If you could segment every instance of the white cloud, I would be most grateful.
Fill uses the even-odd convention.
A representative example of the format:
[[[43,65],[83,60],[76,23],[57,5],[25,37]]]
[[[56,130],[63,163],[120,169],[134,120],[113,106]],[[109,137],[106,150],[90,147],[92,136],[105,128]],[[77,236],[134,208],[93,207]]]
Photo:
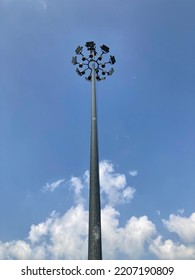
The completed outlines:
[[[84,201],[84,199],[82,195],[82,191],[85,186],[85,181],[78,177],[72,176],[70,180],[68,182],[69,186],[70,184],[71,189],[73,189],[75,196],[76,203],[80,203]],[[83,180],[84,182],[82,182]]]
[[[138,175],[138,171],[136,170],[130,170],[129,173],[130,176],[134,177]]]
[[[31,242],[32,243],[36,243],[40,241],[40,239],[48,234],[48,230],[51,226],[52,225],[55,218],[57,218],[57,214],[53,211],[48,219],[44,222],[37,225],[32,225],[30,230],[28,238]]]
[[[139,258],[143,256],[145,252],[145,244],[150,242],[153,236],[156,232],[156,228],[154,224],[150,221],[149,220],[147,216],[143,216],[138,218],[134,217],[130,218],[127,222],[124,228],[119,229],[120,235],[120,246],[122,246],[122,252],[126,254],[130,259],[135,259]]]
[[[115,172],[113,164],[110,162],[105,160],[100,162],[100,179],[101,189],[102,193],[106,195],[107,202],[108,204],[113,206],[122,203],[129,202],[134,196],[135,190],[133,187],[127,186],[126,177],[124,174],[118,173]]]
[[[55,214],[50,217],[44,222],[37,225],[33,225],[30,230],[28,239],[31,246],[32,252],[42,249],[44,253],[42,258],[51,259],[86,259],[87,255],[87,244],[88,222],[88,212],[84,209],[83,205],[79,204],[79,205],[70,208],[64,215],[60,216]]]
[[[113,164],[108,161],[104,160],[99,163],[100,184],[101,192],[103,201],[112,206],[128,202],[134,197],[135,192],[135,188],[131,187],[127,185],[126,177],[124,174],[115,172]],[[89,172],[87,169],[82,177],[72,176],[70,180],[66,182],[74,192],[76,201],[76,203],[80,203],[84,201],[84,199],[82,191],[89,186]],[[43,193],[48,191],[52,192],[54,191],[65,183],[65,179],[61,179],[51,183],[47,183],[42,189]]]
[[[169,216],[169,220],[163,220],[163,223],[170,232],[175,232],[180,238],[183,242],[190,243],[195,243],[195,213],[192,213],[190,217],[188,218],[181,216],[172,214]]]
[[[103,209],[102,214],[102,223],[103,243],[103,247],[104,259],[117,259],[118,254],[122,254],[126,258],[135,259],[140,257],[144,255],[145,246],[150,240],[156,231],[155,225],[145,216],[137,218],[135,217],[130,218],[126,223],[124,227],[120,227],[120,219],[119,221],[120,214],[112,206],[108,206]]]
[[[27,241],[16,241],[4,243],[0,243],[0,258],[3,259],[87,259],[88,229],[88,212],[81,204],[69,209],[65,214],[61,216],[53,214],[46,221],[31,227]],[[120,227],[119,218],[119,213],[112,206],[106,206],[102,211],[102,227],[103,249],[103,259],[116,259],[118,254],[122,254],[127,258],[133,259],[138,258],[144,254],[144,246],[152,237],[155,232],[155,226],[144,216],[139,218],[133,217],[129,219],[124,227]]]
[[[149,249],[153,254],[155,254],[157,258],[162,259],[172,259],[170,260],[179,259],[195,259],[195,244],[191,245],[192,246],[182,244],[180,243],[176,243],[169,239],[170,240],[165,240],[163,243],[162,236],[159,236],[150,244]]]
[[[87,242],[88,222],[88,213],[84,209],[82,205],[78,205],[78,206],[70,208],[64,215],[54,220],[52,225],[49,230],[49,234],[48,238],[50,241],[50,245],[48,250],[52,258],[57,259],[86,259]]]
[[[52,214],[46,221],[36,225],[32,225],[29,234],[27,241],[13,241],[4,243],[0,243],[0,259],[87,259],[87,244],[88,222],[88,212],[84,209],[82,205],[78,205],[69,209],[65,214],[61,216]]]
[[[54,182],[50,183],[46,183],[46,184],[42,189],[43,192],[48,192],[46,191],[52,192],[58,188],[59,188],[62,183],[66,181],[63,179],[59,179],[61,180],[58,180]]]
[[[30,244],[27,243],[27,242],[20,240],[16,241],[13,241],[4,243],[0,242],[0,259],[22,259],[20,260],[30,259],[31,257],[31,249]]]
[[[163,241],[163,237],[159,235],[151,244],[149,248],[150,251],[155,254],[158,258],[163,259],[195,259],[195,213],[192,213],[190,217],[185,217],[177,215],[171,214],[168,220],[163,219],[162,221],[167,230],[172,233],[172,232],[177,234],[179,238],[177,242],[170,239]]]

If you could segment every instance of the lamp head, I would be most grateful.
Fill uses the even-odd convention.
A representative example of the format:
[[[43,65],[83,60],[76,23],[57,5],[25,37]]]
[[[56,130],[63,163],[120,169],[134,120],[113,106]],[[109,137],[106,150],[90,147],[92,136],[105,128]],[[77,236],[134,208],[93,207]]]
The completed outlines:
[[[114,56],[110,56],[110,62],[111,64],[115,64],[116,60]]]
[[[88,81],[91,81],[91,78],[93,77],[89,76],[84,78]]]
[[[114,69],[112,67],[108,73],[108,76],[110,76],[114,73]]]
[[[100,45],[100,47],[104,53],[108,53],[109,51],[109,47],[107,47],[107,46],[103,44],[101,47]]]
[[[87,41],[85,46],[89,49],[94,49],[95,47],[95,43],[92,41],[88,42]]]
[[[76,50],[75,49],[76,54],[80,54],[82,52],[83,48],[82,46],[78,46]]]
[[[75,65],[77,64],[77,57],[76,56],[74,57],[73,55],[72,60],[72,64]]]
[[[96,76],[97,81],[101,81],[101,79],[99,75]]]

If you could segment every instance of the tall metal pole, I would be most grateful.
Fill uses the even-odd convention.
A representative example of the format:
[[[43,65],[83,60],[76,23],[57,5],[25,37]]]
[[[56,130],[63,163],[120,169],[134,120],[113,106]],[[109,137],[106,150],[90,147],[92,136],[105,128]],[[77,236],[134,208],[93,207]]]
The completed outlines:
[[[79,45],[75,51],[77,55],[81,55],[83,61],[79,63],[77,60],[77,56],[72,56],[72,61],[73,65],[78,65],[79,68],[76,68],[76,71],[79,76],[84,76],[88,71],[89,75],[84,78],[88,81],[91,81],[92,85],[91,108],[91,133],[90,156],[90,179],[89,202],[89,222],[88,245],[88,260],[101,260],[102,258],[101,228],[101,212],[100,193],[99,170],[98,140],[97,118],[96,99],[96,80],[99,81],[106,79],[105,75],[111,76],[115,70],[112,68],[108,71],[106,70],[106,66],[111,64],[112,65],[116,62],[115,57],[111,55],[108,61],[104,62],[102,61],[103,55],[109,53],[109,48],[105,45],[100,46],[101,50],[100,56],[96,51],[96,44],[92,41],[86,43],[87,50],[91,52],[88,57],[83,55],[83,47]]]
[[[100,194],[99,171],[99,166],[98,143],[97,119],[96,98],[96,89],[95,68],[95,64],[93,61],[92,68],[92,85],[91,108],[91,137],[90,160],[90,180],[89,203],[89,224],[88,247],[88,260],[101,260],[102,258],[101,230],[101,215]]]

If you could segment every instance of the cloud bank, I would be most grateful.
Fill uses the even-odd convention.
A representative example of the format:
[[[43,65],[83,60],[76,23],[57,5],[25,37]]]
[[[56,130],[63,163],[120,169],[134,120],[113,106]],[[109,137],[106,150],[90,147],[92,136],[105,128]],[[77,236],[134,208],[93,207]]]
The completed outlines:
[[[127,180],[125,174],[116,172],[113,165],[110,161],[102,161],[100,164],[100,171],[101,193],[103,202],[102,211],[102,232],[103,254],[103,259],[147,259],[147,257],[158,259],[195,259],[195,212],[189,217],[171,214],[167,220],[163,219],[162,222],[167,231],[171,234],[173,233],[178,237],[176,242],[170,239],[164,240],[162,236],[158,231],[156,226],[146,215],[139,217],[132,216],[128,218],[123,226],[120,224],[120,214],[116,207],[125,203],[130,203],[135,194],[135,189],[127,184]],[[85,206],[84,190],[88,188],[89,180],[89,171],[87,171],[80,177],[72,177],[67,181],[61,179],[45,186],[42,190],[50,192],[56,191],[58,188],[68,184],[70,189],[74,194],[73,206],[63,214],[53,211],[48,218],[39,224],[31,225],[28,236],[25,240],[17,240],[6,242],[0,242],[0,259],[87,259],[88,233],[88,210]]]
[[[0,243],[0,258],[3,259],[87,259],[87,245],[88,223],[88,211],[84,209],[82,205],[77,205],[77,206],[70,208],[64,215],[60,216],[58,214],[54,213],[47,219],[43,222],[36,225],[31,226],[27,240],[12,241],[5,243]],[[151,237],[156,233],[155,225],[145,216],[139,218],[133,217],[129,219],[124,227],[119,227],[119,214],[112,206],[106,206],[102,211],[102,221],[103,253],[104,259],[116,259],[118,254],[120,254],[127,258],[135,259],[143,256],[145,244],[149,244]]]

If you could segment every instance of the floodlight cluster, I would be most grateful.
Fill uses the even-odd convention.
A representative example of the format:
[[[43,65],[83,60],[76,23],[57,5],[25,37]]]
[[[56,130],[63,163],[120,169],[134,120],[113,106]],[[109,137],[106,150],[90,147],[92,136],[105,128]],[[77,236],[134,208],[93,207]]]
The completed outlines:
[[[108,59],[104,63],[103,58],[103,56],[108,54],[109,53],[109,49],[110,48],[105,45],[100,46],[101,52],[98,56],[98,54],[96,50],[96,44],[92,41],[88,42],[86,42],[85,46],[89,52],[89,53],[86,57],[83,53],[83,48],[82,46],[78,46],[75,51],[76,55],[72,57],[72,64],[75,65],[79,65],[76,69],[77,74],[80,76],[85,76],[86,81],[91,81],[92,79],[92,65],[94,62],[95,68],[95,76],[97,81],[105,80],[107,74],[107,76],[111,76],[114,72],[114,68],[111,67],[108,71],[107,66],[111,65],[115,64],[116,60],[114,56],[110,55],[109,59]],[[78,57],[76,57],[80,55],[80,61],[78,61]]]

